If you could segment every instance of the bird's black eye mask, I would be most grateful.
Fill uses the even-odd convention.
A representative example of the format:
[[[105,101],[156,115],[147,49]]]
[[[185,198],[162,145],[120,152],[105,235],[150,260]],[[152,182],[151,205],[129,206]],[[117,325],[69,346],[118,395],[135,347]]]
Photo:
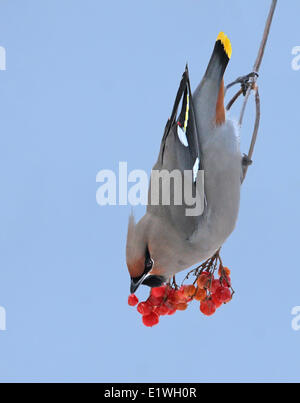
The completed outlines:
[[[135,283],[139,283],[142,279],[143,278],[150,272],[153,266],[153,262],[154,263],[150,256],[149,250],[148,249],[148,245],[145,252],[145,260],[144,267],[144,271],[141,276],[136,277],[132,278],[132,281]]]
[[[163,284],[165,280],[166,279],[162,276],[156,275],[148,275],[148,274],[152,269],[154,262],[150,255],[149,251],[147,246],[145,253],[144,273],[139,277],[131,278],[131,293],[134,293],[136,291],[140,284],[146,285],[150,287],[157,287]]]
[[[165,280],[163,276],[155,275],[148,275],[142,282],[142,284],[151,287],[157,287],[161,286],[164,282]],[[149,247],[147,247],[145,255],[145,266],[144,275],[149,273],[150,272],[152,268],[154,263],[152,257],[151,259],[150,254],[148,248]]]
[[[145,260],[144,273],[142,274],[148,274],[151,270],[153,266],[153,259],[151,259],[150,254],[147,246],[145,254]]]

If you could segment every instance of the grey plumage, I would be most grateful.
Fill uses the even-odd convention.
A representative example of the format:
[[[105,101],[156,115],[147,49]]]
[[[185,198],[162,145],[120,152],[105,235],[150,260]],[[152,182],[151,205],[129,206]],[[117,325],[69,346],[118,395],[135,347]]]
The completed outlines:
[[[222,79],[228,60],[222,53],[219,43],[215,48],[211,59],[203,79],[197,88],[192,97],[189,125],[187,132],[188,147],[184,146],[174,131],[168,135],[164,135],[158,159],[153,169],[166,169],[170,171],[177,169],[182,172],[187,169],[193,169],[196,157],[200,159],[201,167],[204,171],[204,187],[206,202],[202,216],[188,217],[184,213],[186,205],[155,206],[148,205],[146,214],[137,224],[130,218],[128,230],[126,255],[128,268],[132,278],[149,275],[161,275],[167,278],[176,273],[202,261],[212,256],[222,245],[234,229],[238,215],[242,169],[242,157],[240,151],[238,125],[228,119],[221,125],[216,125],[214,120],[216,113],[216,105]],[[145,251],[150,254],[153,264],[152,270],[147,273],[144,272]]]

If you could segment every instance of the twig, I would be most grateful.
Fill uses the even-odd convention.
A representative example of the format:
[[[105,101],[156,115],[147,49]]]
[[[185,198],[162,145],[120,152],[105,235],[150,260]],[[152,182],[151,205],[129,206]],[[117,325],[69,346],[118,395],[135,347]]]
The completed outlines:
[[[253,67],[253,72],[246,76],[248,80],[246,94],[243,87],[236,93],[226,106],[226,111],[230,110],[232,106],[240,96],[241,94],[245,94],[244,100],[240,114],[239,121],[239,126],[242,126],[244,116],[247,104],[251,91],[254,90],[255,92],[256,114],[255,124],[251,140],[251,142],[248,154],[246,156],[249,161],[251,161],[257,137],[259,127],[260,119],[260,99],[258,89],[256,82],[258,77],[258,72],[260,68],[264,54],[266,45],[270,31],[270,29],[273,18],[277,3],[277,0],[272,0],[271,6],[269,12],[266,22],[264,31],[261,43],[259,49],[257,57]],[[248,166],[243,168],[243,172],[242,183],[246,176],[248,170]],[[226,90],[240,81],[242,77],[226,87]]]
[[[178,286],[176,282],[176,277],[177,276],[173,275],[172,285],[173,285],[175,289],[178,289]]]
[[[230,110],[232,106],[236,101],[239,97],[239,96],[243,94],[243,90],[241,88],[233,97],[229,102],[226,107],[227,112],[228,111]]]
[[[262,39],[256,60],[254,64],[253,71],[257,73],[259,71],[264,54],[266,45],[268,38],[273,17],[277,3],[277,0],[272,0],[270,10],[267,19]],[[240,127],[242,125],[246,106],[252,89],[250,85],[247,91],[240,114],[239,123]],[[257,132],[253,134],[251,144],[248,156],[250,156],[250,151],[253,155],[253,152],[257,135]],[[253,83],[254,85],[257,77],[253,77]],[[245,173],[248,172],[246,168]],[[253,138],[255,134],[255,139]],[[244,176],[243,180],[245,178],[245,174]],[[258,127],[257,130],[258,132]]]
[[[259,128],[260,118],[261,113],[260,112],[260,99],[258,87],[256,85],[255,94],[256,114],[256,118],[255,122],[254,129],[248,154],[248,159],[251,160],[253,155],[255,145]],[[242,181],[243,182],[246,176],[247,172],[249,166],[247,164],[244,169]]]

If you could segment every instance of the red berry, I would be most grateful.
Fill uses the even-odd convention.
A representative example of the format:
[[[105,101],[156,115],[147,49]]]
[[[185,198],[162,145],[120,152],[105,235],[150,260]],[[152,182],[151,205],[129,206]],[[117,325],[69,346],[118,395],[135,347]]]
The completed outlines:
[[[231,279],[228,275],[225,279],[225,276],[222,280],[222,285],[223,287],[227,287],[227,288],[231,286]]]
[[[150,295],[147,301],[149,303],[153,306],[155,306],[155,307],[160,305],[163,301],[163,297],[155,297],[154,295]]]
[[[186,303],[180,303],[176,305],[176,309],[182,311],[186,310],[188,306],[188,304]]]
[[[137,309],[140,314],[145,315],[146,315],[152,312],[153,308],[151,304],[147,302],[142,302],[138,304]]]
[[[187,285],[183,286],[183,292],[185,297],[188,298],[192,297],[194,296],[196,291],[196,287],[193,285]]]
[[[173,301],[170,301],[169,299],[165,301],[165,305],[168,309],[169,311],[175,309],[176,309],[175,304],[174,305]]]
[[[138,312],[143,315],[144,313],[144,304],[146,303],[142,302],[138,304],[137,309]]]
[[[158,314],[160,316],[162,316],[167,315],[169,311],[168,307],[164,304],[163,304],[160,306],[155,308],[154,312]]]
[[[168,298],[168,300],[164,302],[166,303],[164,304],[168,309],[168,313],[166,314],[171,315],[175,313],[177,309],[176,310],[176,305],[175,305],[172,300],[171,302]]]
[[[155,312],[151,312],[151,313],[142,317],[142,320],[145,326],[150,327],[151,327],[159,323],[159,317]]]
[[[197,282],[198,287],[202,289],[207,288],[209,288],[210,284],[211,274],[207,272],[204,272],[198,277]]]
[[[174,290],[170,291],[168,297],[168,301],[174,305],[178,304],[176,303],[181,303],[186,302],[186,297],[184,294],[184,290],[182,286],[179,290]]]
[[[156,287],[151,289],[151,295],[152,295],[157,298],[164,297],[164,296],[166,292],[166,286],[162,286],[160,287]]]
[[[213,315],[216,311],[216,306],[212,300],[208,300],[201,302],[200,307],[201,312],[205,315],[208,316],[209,316]]]
[[[229,288],[221,286],[221,287],[218,288],[215,294],[217,299],[221,302],[224,303],[226,303],[230,301],[232,297],[231,292],[229,289]]]
[[[136,298],[135,294],[131,294],[128,298],[128,305],[133,306],[137,305],[139,301],[137,297]]]
[[[229,276],[230,276],[231,272],[229,268],[227,267],[220,267],[218,271],[219,277],[220,275],[220,278],[223,273],[224,271],[226,275]]]
[[[223,304],[223,302],[219,300],[217,296],[215,295],[217,294],[212,294],[211,299],[212,297],[212,300],[214,303],[216,307],[217,308],[221,307]]]
[[[176,296],[175,291],[174,289],[169,289],[167,295],[167,299],[170,301],[174,301],[176,300]]]
[[[212,294],[216,292],[216,291],[221,285],[220,280],[216,279],[215,278],[212,282],[210,290]]]
[[[185,286],[181,286],[179,290],[178,291],[177,289],[175,293],[177,302],[180,303],[186,302],[187,298],[188,299],[185,294]]]
[[[205,289],[197,288],[196,293],[194,297],[195,300],[200,301],[204,301],[206,299],[207,295],[207,291]]]

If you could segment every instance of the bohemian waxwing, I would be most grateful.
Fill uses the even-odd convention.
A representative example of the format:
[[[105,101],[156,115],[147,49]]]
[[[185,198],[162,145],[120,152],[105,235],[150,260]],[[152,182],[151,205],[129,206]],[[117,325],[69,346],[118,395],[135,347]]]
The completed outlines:
[[[204,204],[201,215],[191,216],[186,215],[187,204],[175,205],[174,200],[168,205],[152,205],[150,201],[152,178],[150,182],[147,212],[137,224],[132,214],[129,219],[126,250],[126,259],[131,281],[131,293],[134,293],[141,283],[156,288],[173,275],[211,257],[222,245],[234,229],[237,219],[239,207],[242,172],[242,158],[237,124],[226,118],[224,104],[224,81],[223,76],[232,52],[230,41],[222,31],[217,38],[212,55],[203,79],[193,94],[191,94],[188,69],[183,74],[171,116],[166,125],[157,162],[151,172],[165,170],[170,172],[176,169],[182,173],[186,170],[191,171],[195,187],[198,173],[204,172]],[[182,109],[177,118],[177,111],[182,99]]]

